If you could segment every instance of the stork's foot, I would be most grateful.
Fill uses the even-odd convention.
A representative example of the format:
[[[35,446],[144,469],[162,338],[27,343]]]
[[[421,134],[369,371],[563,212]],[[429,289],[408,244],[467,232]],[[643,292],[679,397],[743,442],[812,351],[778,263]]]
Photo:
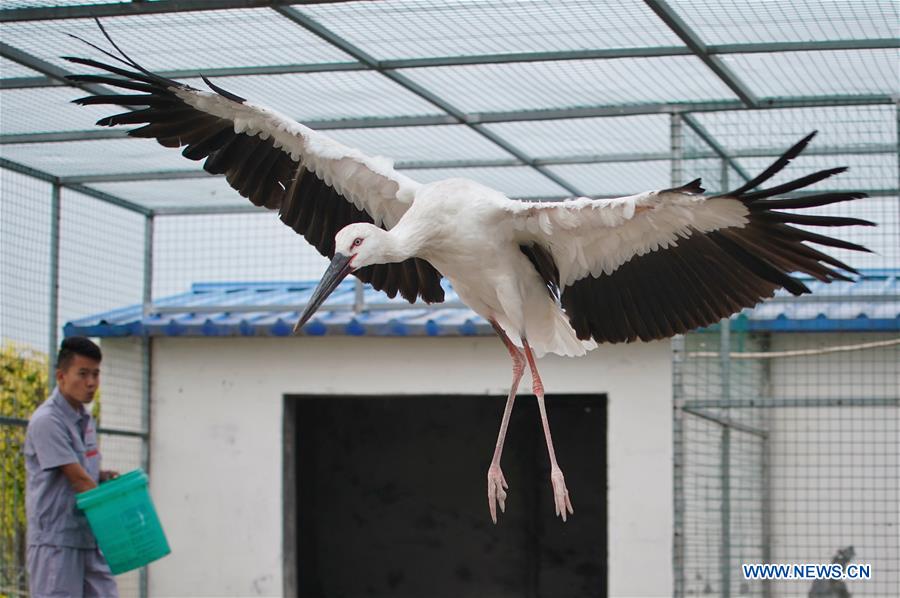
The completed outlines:
[[[488,469],[487,480],[487,489],[489,508],[491,517],[494,524],[497,524],[497,507],[498,503],[501,512],[505,512],[505,501],[507,494],[505,490],[509,488],[502,471],[498,465],[493,465]]]
[[[553,488],[555,508],[556,515],[561,517],[565,523],[568,515],[574,513],[572,505],[569,497],[569,493],[566,487],[562,471],[557,467],[551,468],[551,481]]]

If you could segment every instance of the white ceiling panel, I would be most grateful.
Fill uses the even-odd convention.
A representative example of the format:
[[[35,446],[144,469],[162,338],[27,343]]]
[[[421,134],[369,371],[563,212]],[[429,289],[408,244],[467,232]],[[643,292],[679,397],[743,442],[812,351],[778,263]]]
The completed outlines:
[[[384,156],[398,162],[425,161],[446,161],[515,159],[514,157],[468,127],[461,125],[444,125],[440,126],[331,130],[325,133],[345,145],[358,148],[369,154]]]
[[[407,69],[402,72],[412,80],[444,98],[457,108],[469,112],[510,111],[525,109],[571,108],[600,105],[681,102],[706,100],[735,99],[734,93],[697,58],[688,56],[675,56],[663,58],[627,58],[604,60],[587,60]]]
[[[462,2],[406,0],[398,2],[351,2],[305,6],[300,10],[378,59],[558,51],[659,46],[683,46],[682,42],[639,0],[611,0],[599,1],[567,0],[548,2],[543,0]]]
[[[744,1],[679,0],[670,5],[707,45],[742,43],[778,42],[802,42],[812,40],[835,40],[892,38],[897,36],[897,24],[900,20],[900,3],[892,0],[859,0],[853,1],[825,0],[759,1],[750,2]]]
[[[566,165],[549,167],[549,170],[573,184],[588,196],[623,196],[650,190],[670,187],[670,161],[660,161]]]
[[[501,191],[513,198],[561,197],[570,195],[566,190],[531,168],[523,166],[513,167],[437,169],[420,169],[401,171],[423,183],[432,182],[448,178],[462,177],[471,179]]]
[[[0,91],[0,122],[3,134],[16,134],[40,132],[86,130],[95,128],[95,122],[108,115],[123,112],[125,108],[96,106],[80,106],[72,104],[72,100],[89,95],[85,91],[68,87],[49,87],[43,88],[13,89]]]
[[[813,150],[835,147],[869,147],[876,145],[897,145],[896,107],[890,105],[858,106],[799,108],[770,110],[730,111],[695,113],[692,117],[699,123],[721,144],[729,151],[742,151],[768,149],[775,155],[783,151],[814,130],[819,132],[809,148]]]
[[[670,148],[670,117],[666,115],[641,115],[633,116],[514,122],[486,125],[487,128],[526,153],[530,157],[534,159],[636,153],[649,153],[668,152]]]
[[[38,77],[43,75],[38,72],[28,68],[18,63],[3,57],[0,57],[0,78],[29,77]]]
[[[900,50],[892,49],[877,50],[845,50],[721,55],[720,59],[758,96],[767,97],[849,95],[880,94],[888,95],[900,93]]]
[[[309,120],[439,114],[441,110],[390,80],[375,72],[352,71],[348,72],[316,73],[222,77],[213,79],[214,84],[249,100],[301,121]],[[204,91],[209,89],[200,78],[181,81]]]
[[[117,44],[135,60],[150,70],[191,69],[261,65],[332,62],[353,60],[344,53],[270,9],[261,8],[137,15],[103,18],[102,23]],[[61,56],[83,56],[110,61],[102,53],[71,37],[75,35],[106,49],[112,49],[92,19],[66,19],[61,20],[14,22],[3,25],[3,38],[5,43],[65,69],[72,68]]]
[[[89,184],[91,188],[106,192],[153,209],[207,206],[250,206],[250,202],[229,186],[224,177],[212,176],[206,178],[162,181],[145,181]]]
[[[201,164],[184,159],[177,150],[160,146],[155,140],[127,138],[127,139],[76,141],[60,143],[39,143],[4,145],[0,146],[0,155],[5,158],[57,176],[161,171],[166,170],[186,170],[201,169]]]

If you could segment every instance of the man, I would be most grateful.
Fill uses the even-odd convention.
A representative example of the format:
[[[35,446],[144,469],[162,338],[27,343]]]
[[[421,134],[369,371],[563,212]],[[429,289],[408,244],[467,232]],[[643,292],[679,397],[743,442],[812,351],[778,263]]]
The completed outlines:
[[[26,482],[26,504],[28,531],[27,565],[29,570],[31,597],[38,598],[53,596],[82,597],[94,596],[108,598],[118,596],[117,586],[84,515],[76,506],[76,494],[96,487],[98,483],[117,476],[115,472],[101,472],[95,424],[86,406],[91,403],[99,385],[101,354],[100,348],[86,337],[72,337],[63,341],[58,355],[55,375],[57,386],[48,399],[37,408],[30,418],[25,440]]]

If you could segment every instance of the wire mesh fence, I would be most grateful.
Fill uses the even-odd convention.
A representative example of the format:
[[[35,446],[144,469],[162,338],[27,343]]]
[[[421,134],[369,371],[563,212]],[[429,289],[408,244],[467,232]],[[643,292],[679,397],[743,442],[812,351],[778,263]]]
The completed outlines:
[[[887,273],[885,278],[873,275],[863,300],[853,296],[847,285],[822,290],[822,300],[840,307],[806,314],[806,332],[775,324],[767,331],[740,317],[709,330],[690,334],[675,342],[675,563],[676,595],[757,595],[762,596],[829,595],[894,596],[900,584],[900,349],[895,328],[868,332],[865,320],[887,311],[895,319],[900,301],[894,281],[900,257],[896,112],[891,108],[862,106],[798,111],[737,112],[691,115],[702,131],[730,149],[736,167],[753,176],[772,159],[759,156],[774,139],[802,137],[813,122],[820,129],[818,155],[796,160],[774,184],[827,167],[850,165],[851,169],[813,189],[866,189],[873,197],[817,211],[822,214],[862,217],[878,223],[878,227],[840,231],[839,236],[871,248],[870,254],[839,250],[829,253],[868,273]],[[743,574],[743,563],[830,563],[871,565],[870,580],[747,580]],[[845,145],[846,130],[867,131],[881,143],[882,153],[860,155],[863,148]],[[684,127],[684,158],[709,151],[696,128]],[[721,162],[718,176],[730,179],[722,188],[739,186],[741,174]],[[846,324],[846,332],[823,332],[829,316]],[[708,162],[684,159],[681,182],[695,176],[689,165]],[[706,165],[704,176],[715,189],[716,165]]]
[[[848,583],[852,595],[893,596],[900,578],[900,539],[898,533],[900,406],[897,381],[900,352],[897,344],[837,354],[820,354],[821,349],[893,338],[888,334],[757,334],[731,331],[730,341],[721,346],[720,332],[699,333],[686,336],[683,350],[676,358],[676,463],[677,514],[676,571],[678,595],[805,595],[812,586],[801,581],[750,581],[743,578],[741,565],[759,563],[829,563],[837,552],[853,546],[857,562],[872,565],[873,579]],[[744,360],[735,357],[768,346],[768,356]],[[810,351],[806,356],[784,356],[782,351]],[[722,357],[698,356],[721,351]]]
[[[283,224],[274,212],[261,211],[257,213],[185,216],[162,216],[154,218],[153,269],[153,297],[158,298],[186,291],[193,282],[220,282],[285,281],[308,280],[318,277],[328,265],[327,260],[319,254],[305,240]]]

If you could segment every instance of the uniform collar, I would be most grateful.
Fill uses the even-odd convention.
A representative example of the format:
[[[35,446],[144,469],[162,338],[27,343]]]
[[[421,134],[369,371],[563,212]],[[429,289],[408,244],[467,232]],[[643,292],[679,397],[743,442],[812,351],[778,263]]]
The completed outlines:
[[[73,423],[78,423],[87,416],[89,415],[86,409],[82,408],[80,413],[75,410],[61,394],[58,387],[55,387],[51,394],[50,399],[54,404],[62,413],[64,418]]]

